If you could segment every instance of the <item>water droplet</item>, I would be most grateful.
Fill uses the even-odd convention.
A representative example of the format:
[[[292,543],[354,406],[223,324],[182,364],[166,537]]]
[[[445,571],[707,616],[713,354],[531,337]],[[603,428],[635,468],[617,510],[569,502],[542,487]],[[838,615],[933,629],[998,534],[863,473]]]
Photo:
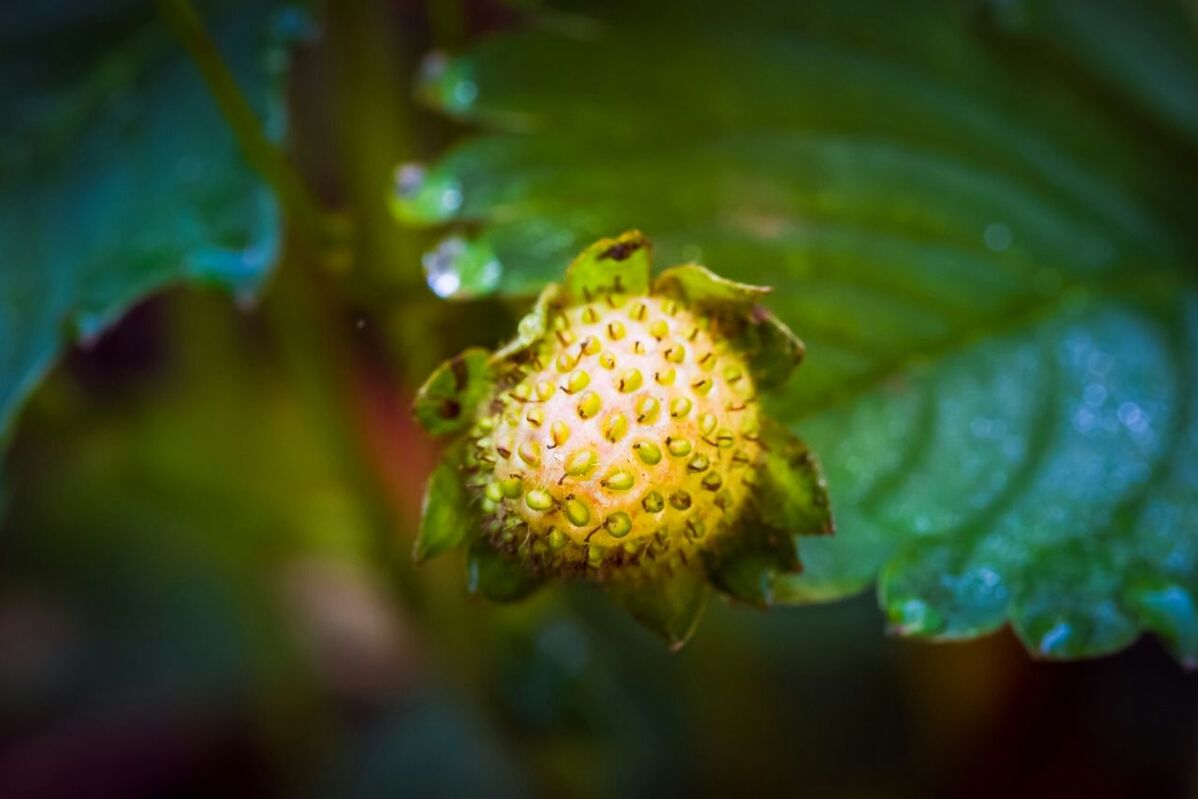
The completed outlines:
[[[447,299],[464,299],[490,293],[497,285],[503,269],[489,246],[482,239],[470,242],[459,236],[449,236],[421,257],[428,287],[439,297]]]
[[[394,214],[403,222],[422,225],[443,223],[453,218],[462,206],[463,198],[460,182],[457,178],[440,170],[429,171],[423,164],[412,162],[396,167],[393,182],[393,192],[390,205]]]

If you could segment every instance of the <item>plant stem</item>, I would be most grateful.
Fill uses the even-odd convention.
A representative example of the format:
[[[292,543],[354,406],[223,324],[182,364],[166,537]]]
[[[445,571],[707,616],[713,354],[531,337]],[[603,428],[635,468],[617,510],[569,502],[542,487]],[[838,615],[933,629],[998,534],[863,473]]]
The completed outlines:
[[[205,28],[202,20],[188,0],[155,0],[158,10],[187,50],[237,139],[247,160],[271,185],[299,234],[320,249],[342,245],[348,234],[347,222],[326,212],[316,200],[283,153],[266,135],[252,106],[240,89],[235,78]]]

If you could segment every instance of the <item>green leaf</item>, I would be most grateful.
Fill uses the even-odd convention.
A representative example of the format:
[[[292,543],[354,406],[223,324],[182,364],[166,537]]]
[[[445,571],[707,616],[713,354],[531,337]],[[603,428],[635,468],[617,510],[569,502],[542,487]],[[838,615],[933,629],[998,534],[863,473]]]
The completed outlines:
[[[465,429],[473,422],[475,410],[490,392],[492,384],[489,365],[492,354],[481,348],[470,348],[440,365],[429,377],[419,391],[414,404],[414,413],[420,424],[429,432],[436,435],[453,433]]]
[[[467,569],[468,589],[471,593],[495,602],[514,602],[525,598],[542,585],[543,580],[529,572],[523,565],[504,554],[495,550],[485,538],[479,537],[472,544],[468,552]]]
[[[94,340],[130,306],[167,284],[184,280],[221,285],[247,300],[255,294],[276,260],[279,247],[279,213],[275,200],[246,162],[193,64],[151,5],[121,3],[48,17],[33,12],[6,14],[0,40],[5,56],[0,82],[7,109],[0,126],[0,412],[1,441],[20,406],[71,342]],[[257,0],[245,4],[198,3],[212,35],[269,131],[278,136],[283,129],[281,94],[285,39],[296,29],[295,18],[279,16],[284,3]]]
[[[430,476],[426,487],[422,505],[420,526],[413,550],[415,561],[420,562],[461,545],[469,535],[477,532],[478,522],[461,475],[461,446],[454,446],[448,450]]]
[[[615,291],[631,294],[647,293],[649,288],[650,258],[650,243],[639,231],[629,231],[613,239],[602,239],[591,245],[574,259],[566,270],[565,291],[567,301],[574,303],[587,302],[598,294]]]
[[[808,344],[805,370],[764,400],[820,454],[837,516],[837,536],[800,541],[805,571],[774,583],[779,601],[827,600],[860,591],[879,579],[880,600],[896,630],[936,638],[968,638],[1010,622],[1031,650],[1050,657],[1100,654],[1122,646],[1143,630],[1156,630],[1186,659],[1198,656],[1192,602],[1198,573],[1198,286],[1194,226],[1198,149],[1186,132],[1194,107],[1192,72],[1177,67],[1195,59],[1194,37],[1161,32],[1158,13],[1130,0],[1104,0],[1093,17],[1084,3],[1055,0],[1012,7],[1069,11],[1070,41],[1026,30],[1037,59],[1009,42],[1025,31],[968,2],[737,3],[554,3],[555,8],[598,16],[601,33],[581,39],[540,31],[496,35],[433,73],[425,92],[458,118],[507,129],[464,140],[433,168],[458,182],[461,203],[446,219],[478,226],[502,267],[497,292],[522,292],[547,280],[590,238],[633,227],[647,231],[664,262],[700,262],[735,281],[776,287],[769,307]],[[1084,52],[1085,70],[1053,69]]]
[[[670,576],[650,582],[613,579],[606,587],[607,594],[631,615],[653,632],[666,639],[672,650],[677,650],[684,646],[694,632],[706,606],[710,592],[706,579],[696,569],[677,568]]]

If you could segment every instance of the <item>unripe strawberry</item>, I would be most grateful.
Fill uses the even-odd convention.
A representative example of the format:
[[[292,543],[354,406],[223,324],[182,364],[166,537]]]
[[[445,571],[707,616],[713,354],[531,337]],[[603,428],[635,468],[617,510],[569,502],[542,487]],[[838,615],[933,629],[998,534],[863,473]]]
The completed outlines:
[[[551,333],[519,357],[501,365],[495,393],[486,399],[469,437],[474,459],[483,467],[470,483],[484,507],[483,529],[496,545],[545,570],[602,573],[610,569],[692,557],[731,529],[749,493],[760,449],[757,399],[748,364],[722,335],[718,319],[673,297],[607,293],[583,304],[551,310],[548,322]]]
[[[759,304],[769,290],[727,281],[694,264],[671,268],[650,284],[647,241],[637,232],[593,245],[569,266],[564,287],[550,285],[521,324],[515,340],[493,354],[471,349],[433,373],[417,401],[416,414],[432,432],[467,432],[431,482],[417,554],[423,557],[472,537],[472,582],[480,591],[498,598],[515,598],[542,576],[578,576],[602,582],[639,618],[678,642],[684,641],[703,606],[708,581],[733,596],[758,604],[769,604],[773,574],[798,568],[793,534],[831,531],[822,479],[806,448],[786,430],[763,419],[757,392],[784,380],[803,352],[800,342]]]

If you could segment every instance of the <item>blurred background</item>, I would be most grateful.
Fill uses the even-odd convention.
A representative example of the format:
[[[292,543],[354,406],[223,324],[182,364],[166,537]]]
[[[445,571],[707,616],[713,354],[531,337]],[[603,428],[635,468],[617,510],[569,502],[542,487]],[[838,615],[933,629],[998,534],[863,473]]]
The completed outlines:
[[[893,637],[872,589],[835,603],[756,611],[715,601],[693,642],[676,655],[586,586],[567,586],[508,607],[469,598],[460,557],[448,556],[415,569],[410,558],[424,483],[441,446],[417,430],[408,413],[413,389],[440,359],[474,343],[492,347],[511,330],[523,307],[519,299],[475,299],[449,307],[429,290],[429,257],[443,232],[399,225],[385,203],[397,165],[432,159],[470,131],[419,102],[413,87],[430,51],[456,51],[497,32],[544,26],[577,30],[580,19],[497,2],[342,0],[271,21],[293,45],[285,91],[267,112],[229,59],[270,133],[286,124],[288,155],[304,182],[352,233],[316,241],[283,198],[292,223],[263,245],[279,256],[268,277],[246,260],[199,259],[188,267],[189,286],[149,277],[123,316],[96,282],[75,303],[70,335],[79,340],[27,400],[8,446],[0,525],[0,797],[473,796],[1198,796],[1198,679],[1152,637],[1110,657],[1067,663],[1038,662],[1007,628],[966,643],[928,644]],[[162,26],[152,3],[0,4],[2,86],[20,85],[5,132],[19,128],[68,77],[123,80],[120,68],[97,68],[90,54],[128,44],[127,26]],[[70,239],[118,208],[126,225],[158,224],[139,207],[173,196],[179,175],[157,182],[133,169],[119,175],[79,173],[69,205],[46,210],[39,189],[5,190],[5,236],[37,214],[61,214],[54,236]],[[99,150],[72,149],[71,158],[139,157],[194,113],[220,120],[181,45],[166,36],[163,47],[184,59],[155,125],[128,133],[136,107],[114,123],[103,106],[76,103],[69,122],[109,136]],[[209,30],[239,32],[262,2],[202,6]],[[227,181],[202,197],[232,214],[278,216]],[[53,154],[54,141],[29,142],[27,152],[8,151],[5,178]],[[0,284],[14,306],[37,279],[13,271]],[[214,237],[226,249],[264,240],[233,225]],[[35,174],[40,188],[62,179],[48,168]],[[162,236],[192,235],[185,219]],[[995,3],[1013,15],[1025,4]]]

